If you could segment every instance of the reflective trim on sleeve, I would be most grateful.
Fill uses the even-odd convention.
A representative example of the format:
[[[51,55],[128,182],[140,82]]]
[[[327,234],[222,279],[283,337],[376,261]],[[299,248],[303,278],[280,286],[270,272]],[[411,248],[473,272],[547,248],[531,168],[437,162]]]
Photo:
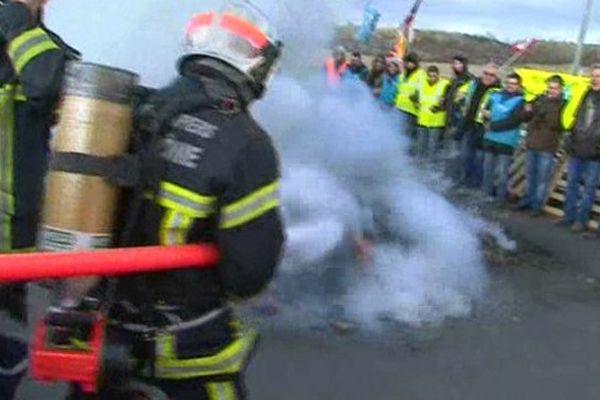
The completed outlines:
[[[11,41],[8,47],[8,55],[12,62],[17,75],[21,74],[26,65],[32,60],[46,51],[56,50],[60,48],[55,44],[47,33],[43,29],[38,27],[27,31],[17,37]]]
[[[245,197],[222,208],[221,210],[220,229],[230,229],[240,226],[260,217],[269,211],[278,207],[280,203],[279,196],[279,180],[276,181],[259,189]]]
[[[214,211],[214,205],[216,202],[216,197],[209,196],[205,196],[198,194],[180,186],[167,182],[161,182],[160,189],[157,198],[157,203],[166,208],[176,210],[184,215],[196,218],[203,218],[211,215]]]
[[[211,382],[207,384],[206,388],[208,395],[208,400],[236,400],[237,398],[234,387],[233,382]]]

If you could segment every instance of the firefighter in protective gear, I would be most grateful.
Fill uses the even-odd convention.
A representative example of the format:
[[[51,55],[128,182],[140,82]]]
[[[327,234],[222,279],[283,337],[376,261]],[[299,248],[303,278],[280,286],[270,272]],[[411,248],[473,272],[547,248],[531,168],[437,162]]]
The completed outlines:
[[[430,66],[427,70],[427,79],[422,85],[419,91],[419,112],[417,121],[418,129],[418,155],[422,157],[429,157],[433,156],[437,149],[439,141],[444,129],[446,120],[446,114],[442,107],[443,99],[448,86],[448,81],[444,79],[440,79],[439,69],[435,66]]]
[[[395,102],[397,109],[401,112],[403,123],[402,129],[414,140],[417,134],[417,118],[419,110],[418,105],[419,101],[418,96],[418,92],[426,78],[424,70],[420,68],[418,55],[415,53],[409,53],[404,58],[404,71],[400,79]]]
[[[137,363],[136,376],[159,388],[172,400],[193,399],[245,399],[244,372],[255,347],[256,333],[242,326],[234,317],[232,301],[258,295],[272,279],[284,241],[283,227],[279,212],[279,167],[277,154],[269,137],[258,125],[247,111],[251,103],[262,95],[267,81],[280,55],[281,47],[263,14],[247,2],[230,2],[219,11],[195,15],[188,26],[186,54],[178,62],[180,77],[170,86],[151,95],[140,108],[139,124],[145,129],[158,132],[158,149],[162,163],[154,185],[142,196],[141,211],[134,216],[129,245],[171,245],[206,242],[217,244],[222,259],[214,269],[145,274],[118,280],[115,287],[116,309],[113,316],[119,336],[131,349]],[[94,398],[113,399],[116,395],[107,389]],[[75,388],[71,399],[86,398]]]
[[[76,56],[76,52],[64,44],[58,37],[43,26],[41,18],[45,1],[41,0],[0,1],[0,252],[25,251],[35,246],[38,216],[46,165],[50,127],[54,119],[54,111],[59,95],[66,58],[70,56]],[[11,399],[25,369],[26,344],[13,338],[9,339],[0,335],[0,399]],[[0,285],[0,309],[6,309],[12,317],[23,322],[26,317],[24,285]]]

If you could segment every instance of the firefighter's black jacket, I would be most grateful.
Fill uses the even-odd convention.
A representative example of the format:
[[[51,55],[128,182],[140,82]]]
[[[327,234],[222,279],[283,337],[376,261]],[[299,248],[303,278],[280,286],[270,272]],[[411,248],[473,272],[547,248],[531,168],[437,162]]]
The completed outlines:
[[[168,115],[165,121],[161,120],[159,152],[164,165],[153,194],[146,197],[142,210],[133,230],[134,245],[174,245],[186,243],[215,243],[221,255],[221,262],[212,270],[188,270],[176,272],[146,274],[119,280],[117,287],[117,297],[139,307],[150,305],[166,306],[183,320],[200,316],[212,310],[224,307],[231,299],[251,297],[261,291],[271,279],[279,260],[284,237],[279,211],[279,167],[277,154],[269,137],[245,109],[244,102],[232,82],[223,77],[211,78],[193,76],[179,78],[174,84],[158,93],[144,106],[156,109],[158,115]]]
[[[59,97],[66,59],[77,54],[55,35],[40,24],[23,3],[10,2],[0,7],[0,89],[2,93],[0,108],[2,115],[0,123],[0,212],[1,216],[0,251],[28,247],[34,244],[37,219],[46,169],[50,128],[54,118],[54,111]]]

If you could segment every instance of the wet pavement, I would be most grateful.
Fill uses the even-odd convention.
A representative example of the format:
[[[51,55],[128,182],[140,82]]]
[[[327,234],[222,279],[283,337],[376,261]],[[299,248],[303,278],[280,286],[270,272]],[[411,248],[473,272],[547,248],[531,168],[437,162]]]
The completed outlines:
[[[308,329],[294,329],[281,322],[281,316],[263,320],[263,338],[261,348],[247,375],[252,400],[392,400],[405,399],[422,400],[591,399],[600,398],[600,319],[597,314],[600,307],[600,241],[588,241],[552,225],[549,220],[531,218],[502,209],[483,210],[485,216],[502,221],[518,244],[518,252],[512,253],[490,248],[487,252],[491,280],[486,297],[470,318],[448,320],[440,327],[413,328],[388,323],[381,331],[358,331],[345,336],[336,334],[326,327],[298,323]],[[21,389],[19,399],[53,400],[61,398],[61,387],[48,388],[27,382]],[[37,311],[43,308],[44,294],[38,291],[34,294]]]

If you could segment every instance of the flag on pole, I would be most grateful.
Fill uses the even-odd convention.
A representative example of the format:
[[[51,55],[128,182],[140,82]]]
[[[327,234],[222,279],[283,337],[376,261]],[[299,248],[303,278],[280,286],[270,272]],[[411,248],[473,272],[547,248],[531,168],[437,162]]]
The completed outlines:
[[[381,15],[377,9],[373,6],[370,0],[365,7],[363,20],[363,24],[357,33],[356,39],[360,42],[365,44],[369,42],[376,29]]]
[[[398,32],[398,39],[394,47],[393,52],[397,58],[403,58],[407,52],[413,39],[413,28],[417,13],[421,5],[423,0],[415,0],[414,4],[404,21]]]
[[[530,51],[538,42],[538,40],[533,38],[525,41],[521,41],[514,43],[511,47],[513,53],[522,55]]]

